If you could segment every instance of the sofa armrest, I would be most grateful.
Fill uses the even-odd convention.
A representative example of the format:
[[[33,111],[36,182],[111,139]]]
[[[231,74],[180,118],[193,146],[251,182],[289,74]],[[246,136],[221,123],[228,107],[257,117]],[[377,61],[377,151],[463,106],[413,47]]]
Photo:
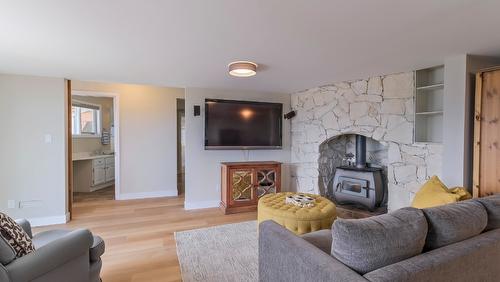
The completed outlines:
[[[105,243],[103,239],[99,236],[93,236],[93,241],[92,245],[90,249],[90,261],[91,263],[96,262],[100,260],[105,251]]]
[[[93,241],[92,233],[85,229],[80,229],[71,232],[59,239],[49,243],[29,254],[15,260],[6,266],[5,267],[12,281],[30,281],[51,271],[78,257],[86,254],[88,259],[89,249]]]
[[[15,220],[17,224],[19,224],[22,228],[29,236],[31,238],[33,238],[32,233],[32,231],[30,223],[25,219],[17,219],[19,220]]]
[[[259,226],[259,280],[263,282],[272,281],[330,281],[334,282],[347,281],[368,281],[363,277],[323,251],[279,225],[272,221],[264,221]]]

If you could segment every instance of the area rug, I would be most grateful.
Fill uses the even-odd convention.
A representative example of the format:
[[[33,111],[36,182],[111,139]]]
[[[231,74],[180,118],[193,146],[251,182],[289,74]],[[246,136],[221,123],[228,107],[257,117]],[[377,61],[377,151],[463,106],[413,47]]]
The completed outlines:
[[[258,281],[258,249],[257,226],[256,221],[250,221],[241,223],[222,225],[213,227],[177,232],[175,233],[175,237],[179,262],[183,281],[187,282],[196,281],[216,282],[225,281],[229,282],[240,281]]]

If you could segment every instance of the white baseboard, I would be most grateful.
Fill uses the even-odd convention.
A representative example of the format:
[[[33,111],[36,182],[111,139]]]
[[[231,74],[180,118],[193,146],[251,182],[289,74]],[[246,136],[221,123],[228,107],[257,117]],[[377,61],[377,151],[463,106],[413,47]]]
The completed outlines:
[[[178,196],[178,194],[177,190],[172,190],[174,191],[154,191],[148,192],[132,193],[128,193],[120,194],[118,199],[116,200],[122,200],[141,199],[150,198],[165,197],[169,197]]]
[[[220,201],[218,200],[214,200],[216,201],[203,201],[187,202],[185,201],[184,205],[184,209],[187,210],[199,209],[210,208],[219,207]]]
[[[30,223],[32,227],[46,226],[49,225],[64,224],[68,222],[69,220],[70,215],[71,214],[67,213],[64,215],[55,216],[43,217],[27,218],[27,219]]]

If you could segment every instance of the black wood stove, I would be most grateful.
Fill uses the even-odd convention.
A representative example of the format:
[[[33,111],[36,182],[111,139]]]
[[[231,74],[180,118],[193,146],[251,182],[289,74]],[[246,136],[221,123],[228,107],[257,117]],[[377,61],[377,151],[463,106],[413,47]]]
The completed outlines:
[[[363,206],[373,211],[383,203],[384,199],[384,195],[387,190],[383,174],[383,169],[376,167],[367,167],[366,160],[366,137],[361,135],[356,135],[356,158],[355,165],[343,166],[336,167],[333,182],[334,187],[333,195],[337,204],[354,204]]]

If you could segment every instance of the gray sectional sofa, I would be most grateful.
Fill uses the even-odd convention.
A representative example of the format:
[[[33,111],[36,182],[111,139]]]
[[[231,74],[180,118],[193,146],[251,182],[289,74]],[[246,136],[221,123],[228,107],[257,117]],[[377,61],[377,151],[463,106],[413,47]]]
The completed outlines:
[[[330,230],[322,230],[300,236],[294,234],[272,221],[265,221],[259,225],[259,281],[427,281],[451,281],[455,282],[500,281],[500,194],[427,209],[404,208],[384,215],[363,219],[337,219]]]

